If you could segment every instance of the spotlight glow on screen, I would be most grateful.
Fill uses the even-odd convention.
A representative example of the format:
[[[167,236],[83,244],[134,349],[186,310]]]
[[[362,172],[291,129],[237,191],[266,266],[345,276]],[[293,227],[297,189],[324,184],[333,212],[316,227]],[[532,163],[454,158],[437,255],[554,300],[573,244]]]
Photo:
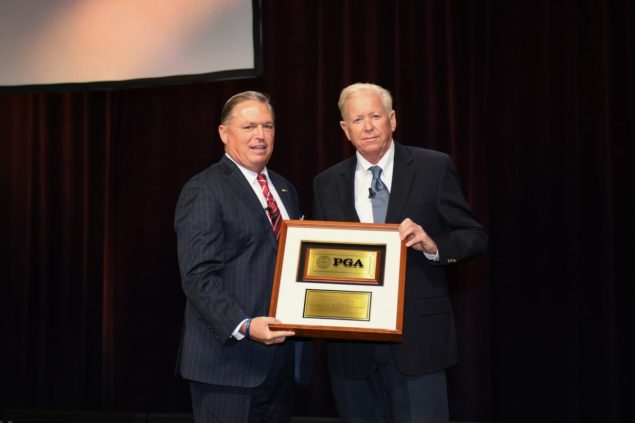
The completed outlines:
[[[255,71],[260,38],[259,30],[255,30],[254,9],[260,2],[249,0],[5,0],[0,7],[0,86],[91,83],[109,81],[124,81],[217,73],[237,71]]]

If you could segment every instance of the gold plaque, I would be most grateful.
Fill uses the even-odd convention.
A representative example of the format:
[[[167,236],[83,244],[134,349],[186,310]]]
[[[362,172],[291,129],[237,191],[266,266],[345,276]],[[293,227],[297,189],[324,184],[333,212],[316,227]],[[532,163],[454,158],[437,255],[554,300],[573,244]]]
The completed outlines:
[[[349,244],[303,242],[301,248],[301,255],[298,272],[298,280],[304,282],[346,283],[353,284],[362,284],[381,285],[383,281],[383,255],[386,245]]]
[[[400,236],[398,224],[371,224],[367,223],[293,220],[282,220],[269,312],[269,316],[277,318],[280,323],[270,325],[271,330],[293,330],[297,336],[368,341],[398,342],[402,339],[403,321],[403,305],[407,248]]]
[[[347,320],[369,321],[370,317],[371,292],[347,291],[338,291],[316,290],[307,289],[305,295],[304,318],[325,318]]]

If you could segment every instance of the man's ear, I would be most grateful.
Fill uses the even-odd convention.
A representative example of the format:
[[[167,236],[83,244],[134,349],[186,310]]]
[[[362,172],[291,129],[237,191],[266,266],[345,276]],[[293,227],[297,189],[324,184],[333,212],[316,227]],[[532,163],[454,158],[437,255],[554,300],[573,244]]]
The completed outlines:
[[[224,124],[223,126],[221,123],[218,128],[219,135],[223,143],[223,144],[227,144],[227,129]]]
[[[340,126],[343,131],[350,142],[351,137],[350,137],[347,123],[344,121],[340,121]]]

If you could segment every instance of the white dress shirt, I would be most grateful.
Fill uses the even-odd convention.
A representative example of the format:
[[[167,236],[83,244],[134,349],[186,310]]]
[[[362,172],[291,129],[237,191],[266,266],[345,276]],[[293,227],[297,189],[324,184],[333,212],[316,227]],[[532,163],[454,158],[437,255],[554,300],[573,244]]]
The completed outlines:
[[[266,198],[265,198],[260,185],[257,179],[258,174],[242,166],[235,161],[226,152],[226,156],[236,164],[259,199],[261,203],[263,210],[265,210],[267,206]],[[278,194],[274,185],[269,177],[266,166],[261,172],[266,176],[269,189],[273,196],[281,213],[282,219],[289,220],[289,216],[283,202]],[[266,216],[269,216],[268,212]]]
[[[366,160],[359,152],[356,152],[357,162],[354,179],[355,201],[355,207],[361,223],[374,223],[373,219],[372,204],[369,191],[372,181],[372,172],[368,169],[375,165]],[[391,191],[394,159],[394,144],[391,140],[391,145],[384,155],[376,165],[383,169],[380,177],[381,181],[385,184],[389,192]]]

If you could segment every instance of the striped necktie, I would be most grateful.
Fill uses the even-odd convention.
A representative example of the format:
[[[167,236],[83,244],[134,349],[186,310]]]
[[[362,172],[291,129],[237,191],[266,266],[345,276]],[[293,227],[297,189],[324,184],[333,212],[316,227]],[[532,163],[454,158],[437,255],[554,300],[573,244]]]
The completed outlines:
[[[281,214],[276,202],[274,198],[269,189],[268,183],[265,175],[261,173],[257,175],[257,180],[260,185],[262,189],[263,194],[266,200],[266,210],[270,218],[272,227],[277,238],[279,236],[281,228]]]

